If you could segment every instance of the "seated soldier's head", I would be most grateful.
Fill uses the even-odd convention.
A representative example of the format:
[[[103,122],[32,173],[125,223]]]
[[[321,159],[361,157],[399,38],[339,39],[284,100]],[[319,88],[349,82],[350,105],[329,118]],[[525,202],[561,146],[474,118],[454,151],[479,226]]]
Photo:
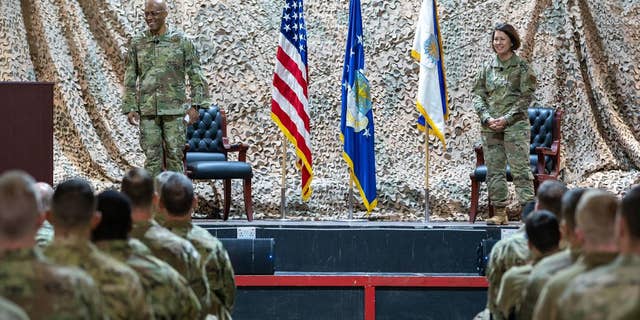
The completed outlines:
[[[96,211],[96,201],[93,188],[87,181],[80,179],[71,179],[61,183],[56,186],[52,199],[51,210],[48,219],[54,226],[56,230],[55,236],[63,235],[57,230],[64,230],[70,233],[77,233],[91,228],[98,224],[100,220],[100,213]]]
[[[177,173],[173,171],[163,171],[156,176],[154,180],[154,191],[158,198],[160,197],[162,187],[171,176],[179,173]]]
[[[536,210],[545,210],[549,211],[554,214],[557,218],[560,217],[562,204],[562,198],[567,189],[566,185],[560,181],[554,180],[546,180],[539,186],[537,191],[536,198]]]
[[[102,218],[100,222],[92,232],[92,241],[126,240],[132,228],[131,207],[129,199],[120,192],[113,190],[108,190],[99,194],[97,198],[97,209],[101,212]]]
[[[547,210],[536,210],[529,215],[525,221],[525,228],[529,246],[532,252],[539,256],[548,254],[557,251],[560,239],[559,223],[555,215]]]
[[[177,173],[170,176],[164,184],[162,185],[160,199],[160,210],[164,212],[166,216],[180,217],[184,217],[191,214],[192,210],[197,205],[197,200],[194,196],[193,184],[189,178],[182,174]]]
[[[575,188],[570,190],[569,190],[563,195],[562,200],[561,220],[561,224],[562,234],[571,245],[573,247],[579,246],[579,244],[576,240],[575,235],[576,217],[575,213],[578,203],[582,196],[588,189],[582,188]]]
[[[617,217],[617,222],[616,235],[621,251],[626,254],[632,253],[638,255],[640,250],[640,185],[636,185],[626,193],[621,202]]]
[[[149,173],[145,169],[139,168],[133,168],[125,174],[122,182],[121,191],[130,199],[132,208],[142,210],[151,211],[154,193],[154,186],[153,179]]]
[[[35,188],[35,180],[25,172],[19,171],[8,171],[0,175],[0,248],[10,244],[13,246],[22,248],[32,246],[36,243],[34,237],[44,218],[40,214],[37,200],[37,192]],[[18,242],[24,244],[18,246]]]
[[[50,211],[52,198],[54,191],[52,187],[48,183],[44,182],[37,182],[35,186],[37,192],[38,204],[41,212],[44,213]]]
[[[618,250],[615,241],[615,221],[618,204],[618,200],[616,196],[606,191],[596,189],[592,189],[585,192],[578,203],[576,210],[576,224],[575,233],[579,242],[582,242],[583,251],[587,252],[594,251],[610,251],[610,249]]]

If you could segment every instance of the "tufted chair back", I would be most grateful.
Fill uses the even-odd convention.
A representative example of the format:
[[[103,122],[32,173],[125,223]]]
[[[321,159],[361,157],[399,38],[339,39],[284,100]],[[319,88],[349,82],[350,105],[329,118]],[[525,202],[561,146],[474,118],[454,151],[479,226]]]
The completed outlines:
[[[539,173],[548,174],[553,171],[556,165],[555,161],[556,160],[549,156],[545,156],[545,172],[537,172],[538,155],[535,148],[540,147],[551,148],[553,141],[559,139],[559,137],[555,136],[556,132],[554,127],[554,123],[555,110],[550,108],[537,108],[529,108],[528,113],[531,129],[530,156],[530,164],[534,174]]]
[[[223,147],[223,138],[226,138],[226,117],[223,111],[217,106],[212,106],[207,109],[200,109],[199,113],[200,117],[199,121],[195,123],[187,128],[187,144],[190,146],[186,155],[186,161],[187,165],[196,161],[223,161],[227,160],[226,151]]]

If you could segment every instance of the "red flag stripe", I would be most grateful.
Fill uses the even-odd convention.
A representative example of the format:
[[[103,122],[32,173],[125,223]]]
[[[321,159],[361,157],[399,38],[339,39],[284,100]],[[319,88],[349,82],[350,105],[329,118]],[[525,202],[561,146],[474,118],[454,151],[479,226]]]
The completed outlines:
[[[310,120],[308,114],[304,110],[304,104],[299,100],[299,96],[292,90],[289,89],[292,88],[286,84],[278,74],[275,74],[273,83],[275,87],[278,91],[289,103],[291,107],[296,113],[302,123],[304,123],[304,127],[306,131],[310,131],[309,124]],[[292,111],[291,109],[287,111]]]

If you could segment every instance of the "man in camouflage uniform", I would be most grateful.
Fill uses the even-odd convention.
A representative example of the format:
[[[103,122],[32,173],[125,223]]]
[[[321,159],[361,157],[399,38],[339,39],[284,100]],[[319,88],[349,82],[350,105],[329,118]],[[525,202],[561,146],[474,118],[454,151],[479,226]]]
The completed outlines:
[[[130,267],[108,256],[100,251],[89,241],[92,228],[99,223],[101,215],[96,211],[96,204],[94,192],[90,185],[85,181],[77,179],[72,179],[59,184],[54,192],[51,211],[49,218],[56,231],[53,243],[45,248],[45,255],[57,263],[81,268],[91,275],[98,284],[104,299],[106,315],[111,319],[153,319],[153,315],[138,276]]]
[[[36,200],[35,181],[24,172],[10,171],[0,175],[0,295],[20,306],[31,319],[103,319],[103,304],[102,297],[93,279],[82,270],[55,265],[44,258],[39,249],[35,247],[35,234],[42,220]],[[0,319],[6,319],[1,310]]]
[[[0,319],[7,320],[27,320],[30,318],[26,314],[21,308],[10,301],[0,296]]]
[[[559,224],[554,214],[546,210],[534,211],[534,212],[526,218],[525,227],[528,240],[528,244],[531,249],[531,261],[528,265],[514,267],[507,271],[502,278],[496,302],[498,310],[504,318],[510,318],[511,315],[515,315],[517,320],[524,318],[523,312],[526,301],[524,301],[524,289],[531,271],[541,259],[557,252],[560,238]]]
[[[529,302],[536,304],[534,313],[537,319],[559,319],[558,314],[559,310],[567,306],[558,304],[559,299],[565,289],[569,287],[572,280],[579,275],[587,271],[608,263],[614,260],[618,253],[618,248],[615,242],[614,231],[616,213],[618,200],[613,194],[600,190],[588,190],[584,194],[578,204],[576,211],[576,235],[582,245],[582,254],[573,265],[555,274],[543,288],[538,300]]]
[[[129,234],[132,225],[130,201],[118,191],[110,190],[98,194],[98,209],[102,214],[101,222],[92,232],[92,241],[104,252],[133,268],[139,275],[147,295],[150,299],[155,319],[197,319],[201,313],[201,308],[198,299],[188,285],[185,279],[169,265],[153,256],[145,245],[134,239],[129,239]]]
[[[489,283],[487,298],[487,308],[493,316],[493,318],[498,320],[503,319],[502,315],[498,312],[496,301],[502,277],[510,268],[523,265],[530,261],[530,252],[524,226],[523,224],[515,234],[507,238],[502,239],[495,244],[491,251],[487,267],[487,279]],[[522,219],[525,220],[531,210],[548,210],[558,217],[560,209],[558,205],[566,189],[565,185],[557,181],[549,180],[544,182],[539,186],[536,201],[534,207],[526,206],[522,213]]]
[[[493,31],[493,46],[496,56],[492,59],[478,72],[473,89],[475,109],[481,121],[481,129],[485,161],[487,168],[487,178],[489,195],[492,203],[495,207],[495,216],[487,220],[487,224],[508,224],[506,208],[508,204],[508,192],[505,169],[509,162],[519,203],[523,206],[534,199],[533,177],[529,164],[530,126],[527,111],[535,89],[536,79],[526,62],[513,52],[520,47],[520,40],[514,28],[507,24],[500,24]]]
[[[581,254],[581,241],[578,240],[575,234],[575,213],[577,205],[584,193],[588,189],[576,188],[566,192],[562,199],[562,223],[561,227],[563,238],[569,247],[542,260],[531,273],[528,280],[525,297],[527,312],[531,314],[533,319],[544,320],[547,316],[540,312],[536,313],[534,310],[540,300],[540,293],[551,277],[575,263]]]
[[[210,313],[217,315],[219,319],[224,320],[231,319],[231,313],[234,303],[236,290],[233,269],[228,254],[220,241],[210,234],[207,230],[193,224],[191,220],[191,215],[198,200],[194,195],[192,182],[185,175],[178,173],[173,173],[162,186],[159,204],[159,209],[165,217],[165,227],[176,234],[189,240],[198,250],[201,255],[212,292],[212,303]]]
[[[124,176],[121,191],[131,199],[133,228],[130,236],[143,242],[151,251],[153,255],[170,265],[186,279],[190,287],[199,298],[203,312],[208,311],[210,304],[210,294],[209,284],[201,263],[201,257],[196,249],[189,241],[176,235],[158,224],[153,217],[154,186],[152,177],[142,168],[133,168]]]
[[[54,191],[52,187],[48,183],[42,182],[38,182],[36,185],[36,189],[38,193],[38,201],[40,210],[43,217],[50,210],[51,202]],[[36,236],[36,242],[39,247],[45,247],[50,244],[53,240],[54,234],[54,230],[52,225],[45,219],[42,225],[38,230]]]
[[[619,244],[620,254],[612,263],[583,274],[575,278],[560,298],[558,304],[563,307],[559,310],[559,319],[640,319],[640,267],[640,210],[640,186],[634,186],[622,199],[616,219],[616,236]]]
[[[146,0],[144,15],[149,30],[142,35],[133,38],[129,47],[124,80],[125,88],[122,110],[128,117],[130,124],[140,125],[141,145],[146,157],[145,167],[154,176],[163,169],[163,160],[166,160],[166,170],[183,172],[182,152],[186,138],[185,124],[183,119],[186,110],[189,125],[198,121],[198,107],[208,107],[206,82],[200,67],[199,57],[193,43],[181,32],[166,26],[167,6],[164,0]],[[187,104],[185,74],[189,77],[191,97],[191,107]]]

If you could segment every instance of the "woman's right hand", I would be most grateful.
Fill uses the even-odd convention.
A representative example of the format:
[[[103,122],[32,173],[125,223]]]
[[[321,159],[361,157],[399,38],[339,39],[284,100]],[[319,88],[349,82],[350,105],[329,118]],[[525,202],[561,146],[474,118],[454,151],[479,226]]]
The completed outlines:
[[[502,118],[495,119],[493,118],[489,118],[489,120],[487,122],[489,128],[497,132],[499,132],[503,131],[506,126],[506,119]]]

